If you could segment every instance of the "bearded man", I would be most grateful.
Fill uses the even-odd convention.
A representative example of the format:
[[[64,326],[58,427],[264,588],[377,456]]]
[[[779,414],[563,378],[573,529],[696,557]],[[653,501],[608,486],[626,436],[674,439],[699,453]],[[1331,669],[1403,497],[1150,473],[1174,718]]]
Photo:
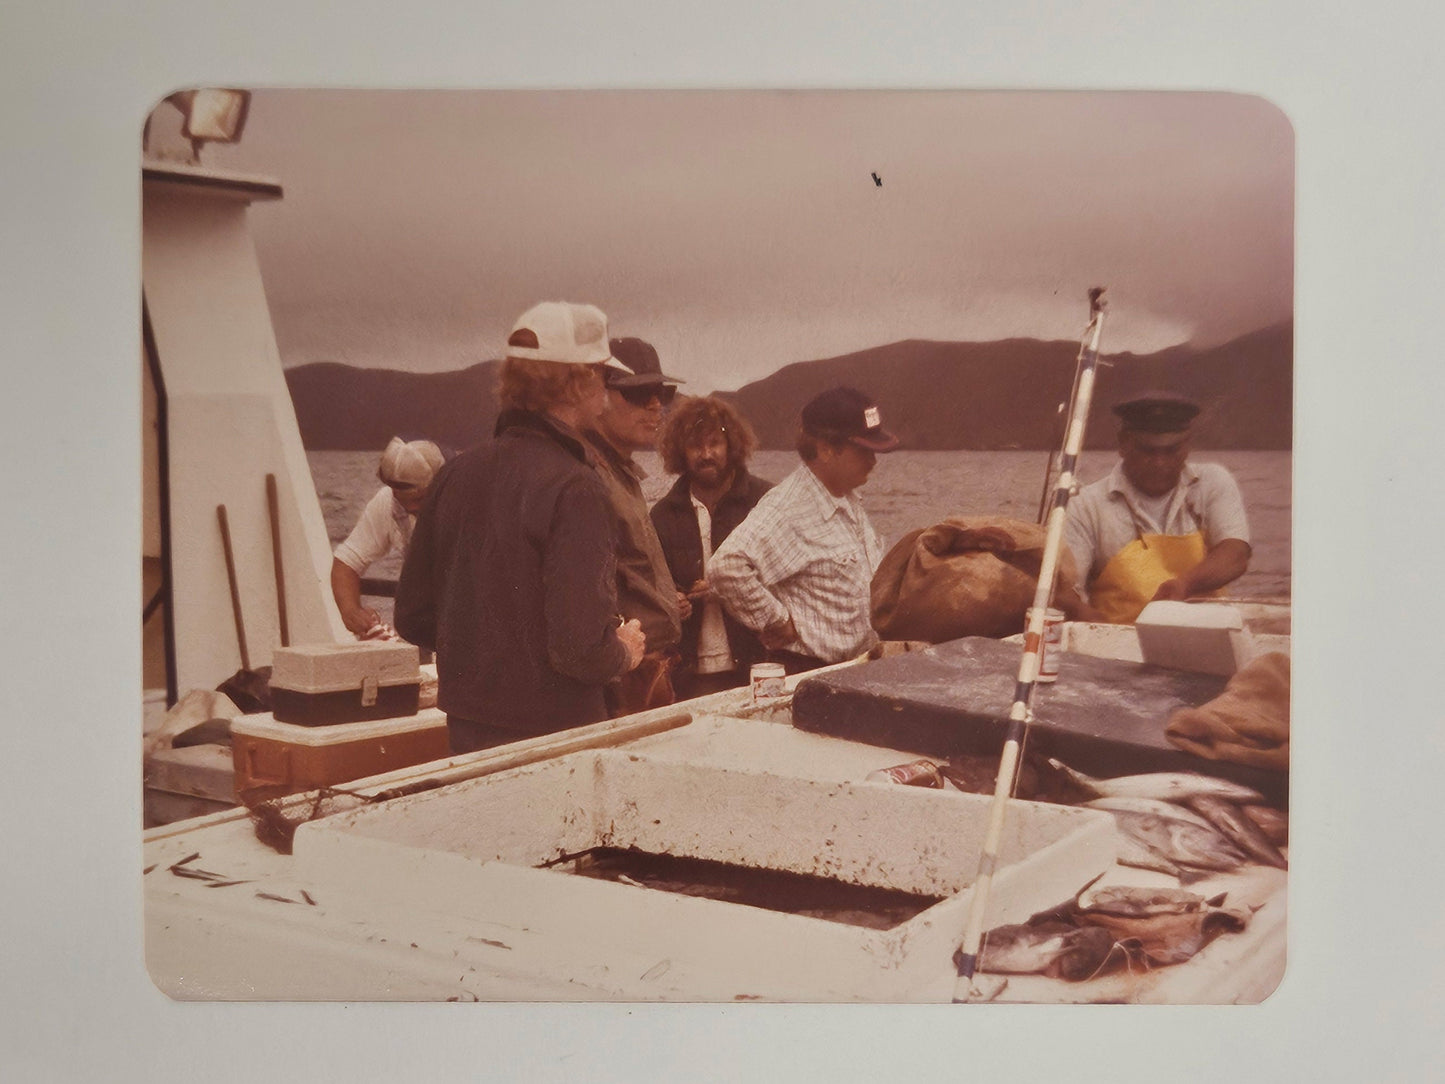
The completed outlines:
[[[751,665],[764,657],[765,649],[755,633],[726,613],[706,577],[712,555],[773,485],[749,472],[746,466],[757,442],[751,427],[728,402],[711,396],[686,399],[676,406],[664,424],[658,442],[664,470],[680,476],[668,492],[652,507],[651,514],[675,587],[691,603],[691,613],[682,623],[679,664],[673,681],[680,700],[747,684]]]

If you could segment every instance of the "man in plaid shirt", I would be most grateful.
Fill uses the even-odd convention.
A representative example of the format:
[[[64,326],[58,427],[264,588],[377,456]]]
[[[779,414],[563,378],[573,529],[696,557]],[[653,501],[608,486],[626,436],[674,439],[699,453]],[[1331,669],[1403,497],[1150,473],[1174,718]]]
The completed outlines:
[[[797,447],[804,463],[766,495],[714,553],[707,576],[721,602],[737,620],[758,634],[773,661],[781,661],[790,674],[851,658],[869,649],[879,639],[870,624],[870,583],[885,550],[855,491],[867,481],[879,453],[897,449],[898,439],[882,427],[879,409],[869,396],[851,387],[837,387],[821,393],[803,408]]]

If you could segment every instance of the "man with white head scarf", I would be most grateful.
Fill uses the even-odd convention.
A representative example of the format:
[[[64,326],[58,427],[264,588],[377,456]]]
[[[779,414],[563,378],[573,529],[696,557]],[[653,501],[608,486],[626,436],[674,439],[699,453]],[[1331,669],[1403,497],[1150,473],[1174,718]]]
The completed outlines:
[[[331,576],[332,592],[346,628],[362,639],[388,636],[391,631],[374,610],[361,604],[361,578],[369,566],[394,551],[404,552],[411,538],[416,516],[426,496],[432,479],[445,460],[438,445],[427,440],[406,441],[393,436],[382,454],[377,474],[383,485],[367,503],[351,534],[335,549]]]

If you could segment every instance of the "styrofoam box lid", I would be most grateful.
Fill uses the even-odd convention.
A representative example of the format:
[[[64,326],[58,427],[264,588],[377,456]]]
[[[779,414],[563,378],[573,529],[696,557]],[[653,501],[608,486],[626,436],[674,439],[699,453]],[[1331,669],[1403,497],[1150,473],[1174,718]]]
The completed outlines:
[[[1243,629],[1243,617],[1237,608],[1221,603],[1170,601],[1154,601],[1145,606],[1135,622],[1136,628],[1140,626],[1161,626],[1214,629]]]
[[[1151,602],[1141,614],[1135,625],[1143,662],[1167,667],[1226,676],[1232,675],[1254,655],[1252,639],[1244,628],[1241,614],[1236,608],[1220,604],[1195,604],[1173,601]]]
[[[438,709],[428,707],[411,716],[317,726],[298,725],[277,721],[270,713],[259,713],[235,717],[230,732],[250,737],[304,746],[325,746],[388,737],[446,726],[446,714]]]
[[[371,677],[381,685],[420,682],[419,648],[413,644],[402,642],[359,641],[355,642],[309,644],[278,648],[273,652],[271,684],[283,688],[316,691],[358,688],[365,677]]]

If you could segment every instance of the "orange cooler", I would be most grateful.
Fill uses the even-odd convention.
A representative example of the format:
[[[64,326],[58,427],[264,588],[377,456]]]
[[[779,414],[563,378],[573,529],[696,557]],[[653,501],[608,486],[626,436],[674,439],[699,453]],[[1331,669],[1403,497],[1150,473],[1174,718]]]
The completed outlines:
[[[447,757],[450,751],[445,713],[433,707],[407,717],[314,727],[282,723],[269,714],[238,716],[230,726],[236,797],[239,801],[250,791],[267,798],[337,784]]]

